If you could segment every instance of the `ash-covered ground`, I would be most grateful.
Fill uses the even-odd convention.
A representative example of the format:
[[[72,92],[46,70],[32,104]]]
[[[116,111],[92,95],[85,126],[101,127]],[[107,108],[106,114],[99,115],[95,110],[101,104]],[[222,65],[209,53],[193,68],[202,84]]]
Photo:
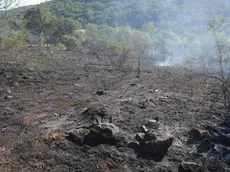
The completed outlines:
[[[0,73],[0,172],[7,172],[47,172],[153,172],[219,172],[230,171],[227,166],[230,162],[230,150],[229,123],[223,106],[220,102],[210,111],[210,106],[212,101],[211,84],[207,84],[206,79],[200,75],[190,74],[189,77],[182,68],[170,67],[157,67],[150,70],[142,70],[140,78],[136,77],[136,73],[128,67],[121,70],[114,69],[110,64],[105,64],[103,58],[98,59],[93,56],[84,56],[71,52],[58,52],[48,59],[46,67],[39,71],[33,71],[8,64],[1,64]]]

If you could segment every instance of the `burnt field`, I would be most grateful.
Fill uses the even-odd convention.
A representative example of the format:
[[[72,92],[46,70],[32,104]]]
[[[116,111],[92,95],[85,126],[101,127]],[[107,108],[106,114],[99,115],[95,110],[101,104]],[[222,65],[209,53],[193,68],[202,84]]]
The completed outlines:
[[[46,67],[39,71],[33,71],[18,67],[12,64],[0,64],[0,172],[24,172],[29,171],[40,172],[44,171],[65,172],[175,172],[220,172],[229,171],[230,159],[230,125],[222,103],[216,103],[213,109],[209,109],[213,101],[212,86],[203,76],[185,72],[183,68],[169,67],[161,67],[150,70],[143,70],[140,77],[136,78],[136,71],[130,67],[126,67],[122,70],[113,69],[103,58],[98,59],[91,55],[86,57],[70,52],[59,52],[48,59]]]

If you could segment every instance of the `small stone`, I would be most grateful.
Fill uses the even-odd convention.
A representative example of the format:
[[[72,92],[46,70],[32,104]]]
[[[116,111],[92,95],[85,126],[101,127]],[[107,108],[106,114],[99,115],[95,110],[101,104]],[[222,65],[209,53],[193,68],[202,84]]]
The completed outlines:
[[[24,75],[23,74],[22,79],[29,79],[31,77]]]
[[[145,125],[141,126],[142,133],[143,132],[145,133],[149,131]]]
[[[138,107],[141,109],[146,109],[147,106],[146,106],[145,102],[140,102],[137,104],[137,108]]]
[[[194,162],[182,162],[179,167],[178,172],[205,172],[205,168],[201,165]]]
[[[135,137],[136,140],[140,142],[144,141],[145,133],[137,133]]]
[[[151,119],[147,121],[150,123],[154,123],[158,122],[154,119]]]
[[[82,128],[75,130],[69,132],[66,138],[70,141],[74,143],[79,145],[83,145],[96,146],[102,144],[117,145],[123,141],[122,137],[121,137],[119,128],[113,124],[109,123],[100,123],[100,125],[98,126],[93,125],[88,127],[86,128],[88,129]]]
[[[149,119],[147,123],[146,122],[146,126],[152,129],[156,129],[159,128],[160,124],[157,120],[153,119]]]
[[[154,93],[154,90],[149,90],[150,93]]]
[[[172,144],[173,142],[173,138],[169,138],[165,140],[160,140],[145,142],[141,142],[137,150],[138,155],[144,158],[151,159],[157,161],[161,161],[163,159],[167,152],[169,148]]]
[[[83,144],[85,144],[91,146],[96,146],[102,144],[115,145],[120,141],[118,136],[119,136],[120,131],[118,127],[113,124],[107,123],[101,123],[101,126],[93,127],[88,134],[84,137]]]
[[[115,125],[111,123],[101,123],[101,126],[100,126],[104,131],[105,132],[106,132],[112,136],[115,136],[119,134],[120,133],[120,129]]]
[[[56,117],[60,117],[62,115],[58,113],[54,113],[52,114]]]
[[[141,145],[140,144],[140,148],[142,152],[142,153],[151,154],[157,154],[163,152],[167,152],[168,148],[172,145],[173,139],[174,138],[170,138],[165,140],[160,140],[152,142],[148,142]]]
[[[96,91],[96,94],[100,96],[103,95],[104,95],[104,91],[103,90],[100,90]]]
[[[121,105],[129,104],[133,104],[132,103],[134,100],[131,98],[127,98],[125,99],[121,99],[120,102]]]
[[[137,85],[135,83],[131,83],[130,86],[133,87]]]
[[[112,123],[113,121],[113,116],[111,116],[113,115],[109,116],[109,123]]]
[[[14,97],[12,96],[5,96],[4,100],[5,99],[12,99]]]
[[[7,127],[3,127],[5,128],[2,128],[1,132],[4,133],[10,128]]]
[[[189,132],[190,138],[191,139],[196,140],[200,140],[204,138],[209,138],[210,136],[210,134],[208,130],[193,129]]]

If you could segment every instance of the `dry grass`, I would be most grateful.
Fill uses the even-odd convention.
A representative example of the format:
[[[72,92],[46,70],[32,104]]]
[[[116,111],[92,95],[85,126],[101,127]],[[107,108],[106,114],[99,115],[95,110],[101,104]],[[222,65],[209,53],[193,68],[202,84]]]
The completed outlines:
[[[74,103],[75,102],[69,101],[65,101],[57,103],[55,107],[59,109],[64,109],[68,108],[73,107]]]
[[[49,133],[49,134],[45,136],[44,141],[53,141],[58,140],[68,135],[66,133],[56,132],[54,133]]]
[[[34,167],[41,169],[45,167],[45,164],[42,162],[37,161],[39,162],[35,162],[31,165]]]

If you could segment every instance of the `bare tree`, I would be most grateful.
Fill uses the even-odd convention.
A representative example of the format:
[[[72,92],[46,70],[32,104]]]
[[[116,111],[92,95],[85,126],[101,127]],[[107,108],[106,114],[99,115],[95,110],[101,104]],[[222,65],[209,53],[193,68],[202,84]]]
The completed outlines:
[[[20,2],[20,0],[0,0],[0,28],[2,28],[6,23],[7,19],[9,16],[9,12],[12,12],[14,8],[15,10],[16,6],[17,8]]]
[[[135,46],[136,50],[136,54],[138,59],[137,66],[138,64],[137,77],[139,78],[141,74],[141,60],[146,57],[146,51],[147,53],[150,45],[149,44],[149,43],[144,40],[139,39],[141,40],[137,41],[136,40],[136,44]]]
[[[217,70],[215,74],[209,77],[215,80],[215,82],[219,83],[220,87],[219,90],[216,95],[217,95],[214,102],[216,103],[216,100],[223,99],[223,101],[224,105],[229,112],[230,108],[230,83],[229,78],[230,78],[228,66],[228,61],[229,53],[229,49],[228,45],[222,43],[219,38],[218,35],[223,31],[224,19],[223,19],[218,22],[216,20],[212,20],[209,24],[208,30],[211,32],[215,42],[216,55],[216,59],[215,60],[217,64]]]

